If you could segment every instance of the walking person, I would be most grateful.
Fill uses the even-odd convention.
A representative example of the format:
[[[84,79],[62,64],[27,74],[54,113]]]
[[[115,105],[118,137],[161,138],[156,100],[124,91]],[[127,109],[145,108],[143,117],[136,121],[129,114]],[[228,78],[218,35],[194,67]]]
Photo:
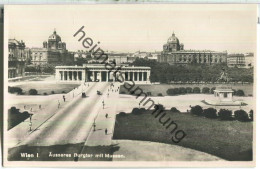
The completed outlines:
[[[108,118],[108,114],[106,113],[105,117]]]
[[[41,105],[39,105],[39,109],[41,110]]]
[[[105,134],[106,136],[108,131],[106,127],[105,132]]]
[[[63,97],[64,103],[66,99],[64,94]]]
[[[60,107],[60,103],[58,99],[58,110]]]

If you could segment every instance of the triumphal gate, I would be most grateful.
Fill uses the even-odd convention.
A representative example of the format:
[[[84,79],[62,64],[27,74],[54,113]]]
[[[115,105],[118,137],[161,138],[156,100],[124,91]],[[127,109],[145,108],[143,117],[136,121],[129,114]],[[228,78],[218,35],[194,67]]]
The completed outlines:
[[[117,66],[112,69],[110,68],[112,67],[108,68],[103,64],[85,64],[82,66],[57,66],[55,67],[56,73],[55,77],[57,82],[113,82],[118,81],[117,79],[121,80],[122,82],[122,76],[124,80],[125,81],[132,81],[140,83],[150,83],[150,74],[151,68],[149,67],[139,67],[129,66]],[[121,73],[121,77],[117,77],[120,75]]]

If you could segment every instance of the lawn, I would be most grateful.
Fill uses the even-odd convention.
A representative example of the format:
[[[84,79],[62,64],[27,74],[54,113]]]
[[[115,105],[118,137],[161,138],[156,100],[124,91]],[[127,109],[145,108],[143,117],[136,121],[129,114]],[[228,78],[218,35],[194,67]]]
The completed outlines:
[[[158,142],[178,145],[208,153],[230,161],[248,161],[252,160],[252,151],[253,129],[253,122],[223,121],[215,119],[207,119],[203,117],[199,117],[189,114],[177,113],[173,113],[169,111],[166,111],[167,114],[164,119],[170,117],[178,126],[177,130],[183,130],[187,135],[178,143],[173,143],[171,139],[175,133],[171,134],[169,130],[164,127],[158,120],[160,116],[156,118],[150,114],[152,113],[147,111],[139,115],[127,114],[123,116],[117,115],[113,138],[114,139],[121,139],[138,140]]]
[[[31,83],[19,85],[18,85],[14,87],[19,87],[23,89],[24,95],[28,95],[28,91],[31,89],[36,89],[38,92],[38,94],[43,95],[44,93],[51,94],[53,90],[56,93],[54,94],[66,93],[70,92],[70,91],[79,86],[79,84],[65,84],[47,83],[42,83],[36,82],[38,83]]]

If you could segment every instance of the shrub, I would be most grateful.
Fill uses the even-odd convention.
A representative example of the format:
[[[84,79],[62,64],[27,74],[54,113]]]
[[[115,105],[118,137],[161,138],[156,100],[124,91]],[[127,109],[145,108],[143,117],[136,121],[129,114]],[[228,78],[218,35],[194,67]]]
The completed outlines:
[[[191,113],[195,115],[199,116],[203,115],[203,110],[201,106],[197,105],[193,107],[191,107]]]
[[[237,89],[236,95],[239,96],[245,96],[244,91],[239,89],[238,91]]]
[[[187,92],[186,88],[182,87],[180,88],[179,89],[179,93],[182,94],[186,94]]]
[[[166,91],[168,95],[172,96],[180,94],[180,89],[178,88],[171,88]]]
[[[44,95],[48,95],[45,91],[43,94]]]
[[[235,118],[235,119],[239,121],[244,121],[242,122],[246,121],[249,121],[249,118],[247,112],[246,112],[243,110],[237,110],[234,112]]]
[[[233,90],[233,95],[237,95],[237,91],[235,89],[231,89]]]
[[[200,93],[200,88],[198,87],[194,87],[193,89],[193,93]]]
[[[22,94],[22,89],[19,87],[12,87],[8,86],[8,92],[11,93],[17,93],[18,95]]]
[[[51,91],[51,94],[55,94],[55,92],[53,91]]]
[[[119,116],[126,116],[126,113],[125,112],[121,112],[120,111]]]
[[[138,110],[142,113],[146,111],[146,109],[145,108],[141,108]]]
[[[140,109],[138,108],[133,108],[132,113],[132,114],[136,115],[140,115],[141,113]]]
[[[154,109],[161,110],[165,110],[165,107],[161,104],[156,104],[154,107]]]
[[[215,91],[216,87],[212,87],[211,90],[211,94],[214,94],[214,89]]]
[[[187,87],[186,89],[186,93],[192,93],[192,88],[191,87]]]
[[[213,108],[207,108],[206,110],[205,108],[203,112],[205,117],[208,118],[217,118],[217,110]]]
[[[250,120],[253,121],[253,110],[250,110],[249,113]]]
[[[29,95],[37,95],[38,93],[39,92],[35,89],[30,89],[29,91]]]
[[[62,91],[62,93],[67,93],[64,91]]]
[[[225,109],[220,109],[218,113],[218,115],[221,121],[222,120],[232,120],[232,111]]]
[[[179,113],[180,112],[177,108],[173,107],[170,109],[172,112],[178,112]]]
[[[158,93],[158,96],[163,96],[162,93]]]
[[[208,87],[204,87],[202,90],[202,93],[210,93],[210,89]]]
[[[121,94],[126,94],[125,91],[121,91]]]

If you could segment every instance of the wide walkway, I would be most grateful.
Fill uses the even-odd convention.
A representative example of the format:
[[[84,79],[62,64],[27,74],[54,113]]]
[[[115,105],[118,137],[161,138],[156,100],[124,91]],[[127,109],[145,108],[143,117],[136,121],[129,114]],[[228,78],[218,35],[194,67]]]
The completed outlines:
[[[97,89],[98,90],[104,91],[108,85],[104,83],[90,83],[87,85],[82,85],[76,89],[65,95],[65,103],[63,99],[63,95],[60,95],[60,100],[55,100],[47,107],[43,108],[42,111],[32,116],[32,120],[31,122],[32,126],[30,132],[30,120],[29,118],[12,129],[7,132],[8,143],[8,147],[10,147],[27,144],[29,145],[33,145],[37,142],[37,145],[49,145],[60,144],[70,142],[75,142],[78,138],[72,139],[76,132],[77,133],[83,132],[85,135],[88,126],[84,126],[90,123],[90,120],[88,119],[92,114],[93,109],[92,105],[95,105],[100,97],[96,93]],[[87,98],[81,98],[82,91],[85,91],[87,95]],[[81,138],[81,142],[85,141],[85,138]],[[58,135],[63,134],[60,136]]]

